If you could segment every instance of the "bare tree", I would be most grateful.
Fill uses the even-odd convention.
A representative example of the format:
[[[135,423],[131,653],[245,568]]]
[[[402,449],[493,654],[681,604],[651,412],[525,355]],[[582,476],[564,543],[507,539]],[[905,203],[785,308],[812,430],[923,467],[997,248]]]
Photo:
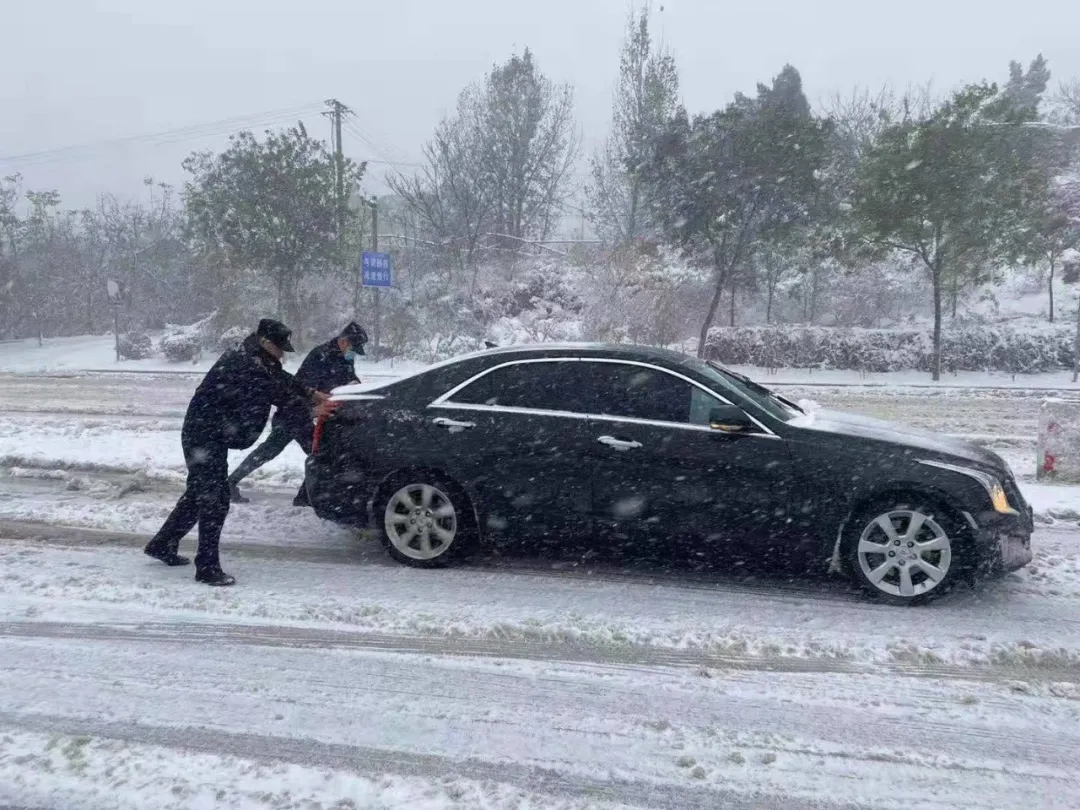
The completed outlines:
[[[486,182],[490,183],[494,198],[494,226],[500,234],[518,239],[546,238],[556,224],[569,190],[570,175],[579,155],[580,142],[573,116],[573,91],[570,85],[557,85],[537,69],[531,50],[526,48],[522,56],[513,56],[503,65],[494,67],[486,78],[479,120],[484,135],[482,139]]]
[[[431,140],[423,146],[425,164],[419,173],[409,176],[400,173],[388,176],[388,182],[394,192],[402,198],[408,215],[418,224],[426,237],[440,245],[453,260],[452,268],[461,270],[472,267],[483,236],[493,227],[494,195],[485,180],[484,151],[482,123],[484,98],[478,86],[472,85],[460,93],[455,114],[440,121]]]
[[[1069,125],[1080,125],[1080,77],[1074,77],[1060,83],[1057,92],[1051,100],[1051,119],[1059,123]]]
[[[538,70],[530,50],[492,68],[483,81],[469,86],[460,94],[454,113],[441,121],[430,141],[423,147],[424,167],[414,175],[395,174],[387,180],[404,203],[405,215],[419,228],[421,238],[434,243],[444,260],[449,256],[451,272],[472,271],[475,286],[478,255],[490,235],[514,242],[507,247],[517,253],[521,241],[546,238],[558,222],[570,189],[571,174],[580,150],[573,115],[573,93],[569,85],[557,85]]]
[[[21,175],[15,174],[0,180],[0,327],[0,335],[4,334],[4,330],[11,330],[15,320],[13,314],[16,307],[16,288],[19,275],[20,245],[19,233],[22,224],[16,208],[22,196]]]

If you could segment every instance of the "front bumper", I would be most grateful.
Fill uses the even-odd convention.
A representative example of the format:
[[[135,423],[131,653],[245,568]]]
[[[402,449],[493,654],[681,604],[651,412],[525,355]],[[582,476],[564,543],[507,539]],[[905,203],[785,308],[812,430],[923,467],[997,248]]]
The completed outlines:
[[[1000,576],[1024,567],[1033,560],[1031,541],[1033,530],[1033,517],[1031,509],[1027,504],[1022,504],[1023,513],[1016,515],[1003,515],[995,513],[985,513],[976,518],[977,528],[977,546],[979,550],[978,573],[984,576]]]

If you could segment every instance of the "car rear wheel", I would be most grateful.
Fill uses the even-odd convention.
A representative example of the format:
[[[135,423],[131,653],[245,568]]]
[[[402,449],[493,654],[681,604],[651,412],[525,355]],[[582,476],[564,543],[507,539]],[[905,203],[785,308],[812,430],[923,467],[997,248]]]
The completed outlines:
[[[958,579],[964,564],[965,548],[958,524],[949,513],[928,503],[911,501],[873,507],[860,513],[849,524],[845,539],[847,567],[858,585],[880,599],[895,604],[917,604],[931,600],[951,590]]]
[[[464,552],[469,542],[472,527],[471,508],[465,495],[456,487],[435,479],[403,479],[386,487],[382,510],[383,542],[388,552],[398,562],[417,567],[435,567],[444,565]]]

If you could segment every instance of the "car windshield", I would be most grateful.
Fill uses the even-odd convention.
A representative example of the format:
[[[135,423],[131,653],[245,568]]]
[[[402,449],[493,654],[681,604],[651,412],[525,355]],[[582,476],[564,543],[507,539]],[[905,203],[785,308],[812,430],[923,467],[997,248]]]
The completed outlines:
[[[804,412],[798,405],[778,395],[766,387],[713,361],[705,361],[695,366],[699,371],[727,390],[734,389],[745,398],[749,399],[776,419],[788,421]]]

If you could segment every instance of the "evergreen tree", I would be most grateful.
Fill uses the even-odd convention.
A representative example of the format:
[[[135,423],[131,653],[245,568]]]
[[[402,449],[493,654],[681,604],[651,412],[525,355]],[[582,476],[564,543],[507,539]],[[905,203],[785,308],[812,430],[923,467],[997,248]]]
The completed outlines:
[[[979,279],[980,269],[1000,263],[1016,252],[1017,235],[1028,226],[1032,208],[1045,187],[1045,139],[1039,129],[1027,125],[1037,116],[1038,95],[1046,85],[1045,63],[1038,58],[1027,75],[1014,64],[1010,84],[1000,93],[996,85],[981,83],[962,88],[927,114],[902,120],[882,133],[860,168],[855,201],[857,221],[867,241],[881,248],[903,251],[917,257],[932,283],[934,320],[933,379],[940,379],[943,296]]]
[[[311,138],[301,124],[291,129],[268,133],[262,142],[246,131],[231,137],[229,148],[217,155],[208,152],[191,154],[184,162],[184,167],[192,176],[185,189],[188,233],[197,249],[205,255],[223,256],[230,269],[265,272],[274,282],[278,316],[295,322],[299,335],[299,286],[307,274],[334,266],[339,258],[337,237],[339,209],[336,187],[336,161],[324,142]],[[363,168],[345,160],[345,188],[358,185]]]
[[[649,201],[649,190],[645,182],[644,169],[651,156],[651,149],[659,134],[678,109],[678,73],[673,55],[655,49],[649,27],[650,7],[646,4],[636,15],[631,12],[621,53],[619,79],[613,103],[611,134],[591,160],[590,177],[587,193],[591,218],[600,236],[611,243],[617,245],[655,234],[657,221]]]
[[[739,94],[725,109],[690,120],[682,110],[671,120],[656,146],[646,176],[655,193],[666,239],[708,271],[712,293],[699,335],[699,354],[703,354],[723,293],[747,271],[749,259],[761,241],[780,237],[807,220],[809,204],[818,188],[818,174],[826,159],[829,124],[813,116],[801,86],[801,77],[793,67],[787,65],[769,86],[759,85],[755,99]]]

